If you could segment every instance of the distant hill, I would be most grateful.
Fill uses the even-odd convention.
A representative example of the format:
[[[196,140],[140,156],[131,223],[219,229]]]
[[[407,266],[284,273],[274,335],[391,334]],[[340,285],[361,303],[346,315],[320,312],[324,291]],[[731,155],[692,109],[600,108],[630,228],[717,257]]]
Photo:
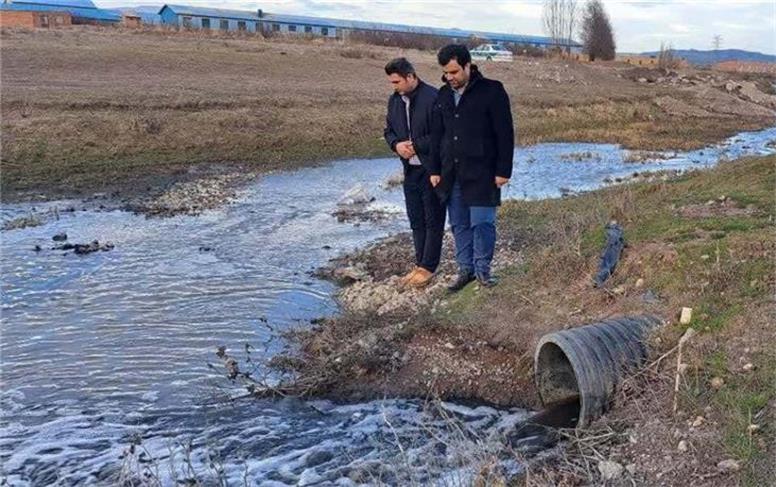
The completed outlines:
[[[679,57],[686,59],[689,63],[697,65],[708,65],[726,61],[763,62],[776,62],[776,56],[755,52],[735,49],[717,50],[719,51],[707,50],[705,51],[692,49],[688,50],[678,49],[674,49],[674,53]],[[646,56],[656,56],[660,54],[658,50],[653,52],[645,52],[640,55]]]

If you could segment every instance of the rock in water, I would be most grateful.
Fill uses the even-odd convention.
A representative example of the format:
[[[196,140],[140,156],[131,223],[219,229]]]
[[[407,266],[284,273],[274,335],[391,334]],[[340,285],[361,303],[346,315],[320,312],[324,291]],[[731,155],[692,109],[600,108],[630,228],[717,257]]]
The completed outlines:
[[[364,270],[354,266],[349,266],[345,267],[338,267],[332,272],[332,276],[336,281],[346,285],[355,282],[364,280],[368,277],[368,273]]]
[[[102,251],[108,251],[113,249],[114,245],[109,242],[104,244],[100,244],[97,240],[95,240],[89,244],[76,244],[74,250],[75,253],[81,255],[88,254],[93,252]]]
[[[52,250],[74,250],[74,254],[83,255],[99,251],[109,251],[114,248],[114,244],[107,242],[101,245],[96,239],[94,241],[88,244],[72,244],[68,243],[52,248]]]
[[[370,196],[366,188],[360,183],[358,183],[345,193],[338,203],[341,206],[364,205],[374,201],[375,198]]]
[[[58,241],[56,242],[62,241],[66,241],[68,238],[67,234],[63,232],[55,235],[52,238],[53,241]]]
[[[403,184],[404,179],[404,175],[403,171],[399,171],[394,173],[387,178],[381,185],[383,189],[389,189]]]

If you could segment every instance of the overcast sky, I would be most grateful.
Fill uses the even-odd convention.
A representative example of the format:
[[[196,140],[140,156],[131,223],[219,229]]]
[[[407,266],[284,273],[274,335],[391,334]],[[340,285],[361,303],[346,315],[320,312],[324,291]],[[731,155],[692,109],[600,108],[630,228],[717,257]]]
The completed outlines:
[[[638,52],[659,49],[661,41],[670,42],[675,48],[711,50],[715,34],[722,36],[722,48],[736,48],[776,54],[776,0],[603,0],[614,26],[618,52]],[[254,2],[239,0],[176,0],[171,3],[245,10],[262,8],[265,12],[320,16],[386,22],[526,34],[542,35],[542,0],[509,1],[373,0],[277,0]],[[95,0],[100,7],[111,7],[155,4],[154,0]]]

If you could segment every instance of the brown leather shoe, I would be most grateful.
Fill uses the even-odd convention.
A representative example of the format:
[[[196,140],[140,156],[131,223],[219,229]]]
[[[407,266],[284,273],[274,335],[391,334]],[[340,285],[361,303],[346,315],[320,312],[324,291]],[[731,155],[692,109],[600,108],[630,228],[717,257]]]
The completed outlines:
[[[418,271],[419,267],[416,266],[407,274],[403,276],[400,280],[400,285],[403,286],[407,286],[409,283],[413,278],[416,272]]]
[[[418,288],[422,288],[428,285],[435,274],[422,267],[419,267],[413,276],[410,280],[407,285],[411,287]]]

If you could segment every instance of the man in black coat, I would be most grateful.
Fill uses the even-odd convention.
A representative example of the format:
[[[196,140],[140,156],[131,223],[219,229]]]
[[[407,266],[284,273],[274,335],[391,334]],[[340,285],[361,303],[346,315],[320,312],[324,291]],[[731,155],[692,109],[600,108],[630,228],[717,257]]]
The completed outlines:
[[[509,181],[513,169],[514,133],[510,102],[502,83],[485,78],[472,63],[469,51],[465,46],[452,44],[442,48],[438,54],[438,62],[443,68],[446,84],[440,89],[435,107],[432,131],[432,155],[429,167],[431,182],[447,205],[456,247],[456,259],[459,269],[458,279],[450,286],[450,290],[458,291],[476,278],[485,288],[496,284],[490,274],[496,239],[496,209],[501,203],[501,187]]]
[[[412,64],[406,58],[397,58],[386,64],[385,71],[395,92],[389,98],[384,136],[391,149],[400,156],[404,170],[404,181],[403,185],[407,213],[412,231],[415,250],[415,266],[411,272],[402,278],[402,284],[414,287],[423,287],[429,283],[439,265],[445,220],[444,207],[431,185],[427,168],[431,155],[431,122],[437,90],[419,79]]]

